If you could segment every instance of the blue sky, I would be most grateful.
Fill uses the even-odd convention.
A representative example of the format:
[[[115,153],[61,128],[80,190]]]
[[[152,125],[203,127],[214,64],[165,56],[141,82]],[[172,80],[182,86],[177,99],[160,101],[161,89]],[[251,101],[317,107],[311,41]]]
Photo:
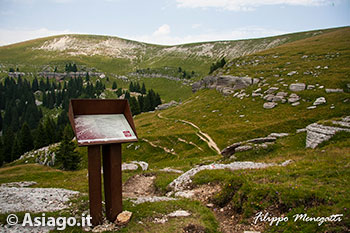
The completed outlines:
[[[350,0],[215,0],[97,0],[0,0],[0,45],[4,45],[45,36],[71,33],[109,35],[151,43],[168,45],[202,41],[223,40],[231,40],[262,37],[294,32],[344,26],[350,26]]]

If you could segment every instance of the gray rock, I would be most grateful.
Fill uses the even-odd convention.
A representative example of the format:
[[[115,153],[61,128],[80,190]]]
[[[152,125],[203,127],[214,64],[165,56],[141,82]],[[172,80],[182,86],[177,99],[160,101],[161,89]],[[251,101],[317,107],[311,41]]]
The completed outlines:
[[[289,88],[291,91],[295,91],[296,92],[305,90],[306,85],[304,84],[306,83],[292,83],[294,84],[290,84]]]
[[[263,99],[267,101],[273,101],[273,100],[275,96],[272,94],[268,94],[264,96]]]
[[[162,104],[157,106],[156,109],[159,110],[164,110],[169,108],[170,107],[178,105],[178,102],[177,102],[173,100],[171,102]]]
[[[285,99],[281,96],[274,96],[272,100],[274,102],[281,102]]]
[[[295,102],[290,105],[295,106],[301,105],[300,104],[300,102]]]
[[[257,138],[246,141],[249,143],[259,143],[272,142],[276,141],[276,137],[272,137],[268,136],[268,137]]]
[[[263,97],[263,94],[259,93],[252,93],[252,97]]]
[[[235,149],[235,152],[242,152],[247,151],[252,149],[254,148],[250,145],[242,145],[244,146],[240,146]]]
[[[274,137],[278,138],[285,137],[289,135],[288,133],[272,133],[267,137]]]
[[[306,108],[309,110],[311,110],[316,108],[316,106],[310,106]]]
[[[326,93],[341,93],[345,91],[342,89],[337,88],[339,89],[326,89],[328,88],[325,89]]]
[[[277,107],[277,103],[273,102],[266,102],[268,103],[264,103],[263,108],[266,109],[271,109],[275,107],[276,105]]]
[[[268,94],[269,94],[273,93],[279,89],[278,87],[270,87],[269,89],[264,92]]]
[[[306,128],[301,128],[303,129],[298,129],[297,128],[296,133],[306,132]]]
[[[293,93],[289,96],[288,101],[288,103],[292,103],[296,102],[300,100],[300,98],[297,94]]]
[[[307,85],[307,90],[311,90],[315,88],[315,85]]]
[[[188,211],[182,210],[179,210],[175,211],[167,215],[169,217],[186,217],[191,215]]]
[[[317,98],[313,104],[315,106],[319,105],[327,103],[326,102],[326,101],[325,97],[320,97],[318,98]]]
[[[238,143],[235,143],[227,147],[221,151],[221,155],[225,156],[223,157],[228,157],[234,154],[235,153],[235,149],[240,146],[241,146],[242,143],[240,142],[236,142]]]
[[[289,76],[291,76],[298,73],[297,71],[292,71],[286,74]]]
[[[308,125],[306,128],[307,132],[306,143],[306,148],[315,148],[321,143],[328,140],[334,136],[337,132],[343,131],[350,132],[350,129],[337,127],[327,126],[322,125],[320,124],[315,123]]]
[[[285,97],[289,94],[286,92],[279,92],[275,95],[278,96]]]
[[[195,92],[199,90],[204,88],[215,89],[227,95],[232,94],[234,90],[243,89],[259,81],[258,79],[253,79],[249,77],[240,77],[228,75],[222,75],[218,77],[208,76],[197,82],[193,84],[192,85],[192,91]]]

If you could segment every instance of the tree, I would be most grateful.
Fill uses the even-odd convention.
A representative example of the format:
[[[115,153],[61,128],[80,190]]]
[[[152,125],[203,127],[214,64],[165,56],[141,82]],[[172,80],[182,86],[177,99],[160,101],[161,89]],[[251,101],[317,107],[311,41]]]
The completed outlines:
[[[3,120],[2,119],[1,111],[0,114],[0,131],[3,129],[2,124]],[[1,166],[1,165],[0,164],[0,166]]]
[[[114,90],[117,89],[117,83],[114,81],[112,85],[112,89]]]
[[[130,97],[129,104],[130,102],[130,107],[132,114],[132,115],[136,115],[141,113],[139,104],[136,98],[134,97]]]
[[[132,81],[131,81],[129,86],[129,90],[130,92],[134,92],[134,85]]]
[[[12,148],[15,135],[14,134],[11,127],[10,127],[8,128],[7,128],[4,134],[3,139],[3,145],[4,143],[3,149],[4,161],[7,162],[11,162],[12,160]]]
[[[141,94],[146,94],[146,88],[144,83],[143,82],[141,90]]]
[[[16,138],[15,136],[11,152],[11,161],[13,161],[19,158],[22,154],[20,147],[20,144],[17,136]]]
[[[44,127],[42,123],[39,123],[38,127],[35,132],[35,149],[41,148],[47,145],[49,145],[45,143],[47,143],[47,138],[46,133]]]
[[[59,147],[58,151],[56,155],[56,160],[59,165],[60,166],[65,170],[77,170],[80,162],[81,158],[78,152],[75,151],[76,146],[75,146],[74,142],[72,142],[70,137],[72,129],[71,130],[70,125],[67,124],[64,130],[63,139]]]
[[[27,123],[26,122],[23,124],[18,136],[19,147],[20,154],[22,154],[33,149],[34,148],[34,144],[32,135],[29,127]]]

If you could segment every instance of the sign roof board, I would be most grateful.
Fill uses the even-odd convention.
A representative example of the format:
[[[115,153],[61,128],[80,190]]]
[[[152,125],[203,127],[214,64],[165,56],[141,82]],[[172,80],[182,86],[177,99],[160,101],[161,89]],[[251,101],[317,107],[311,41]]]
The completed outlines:
[[[77,138],[78,145],[81,146],[105,144],[118,143],[133,142],[137,141],[137,135],[133,120],[127,100],[109,100],[87,99],[74,99],[76,100],[71,100],[69,110],[69,118]]]

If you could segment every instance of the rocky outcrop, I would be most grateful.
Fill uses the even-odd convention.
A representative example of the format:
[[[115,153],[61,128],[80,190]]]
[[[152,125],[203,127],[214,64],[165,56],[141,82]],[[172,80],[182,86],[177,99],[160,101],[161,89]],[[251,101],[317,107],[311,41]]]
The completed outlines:
[[[259,79],[255,78],[245,77],[240,77],[228,75],[217,76],[208,76],[197,82],[193,84],[192,85],[192,91],[195,92],[201,89],[205,89],[206,88],[211,89],[215,89],[221,92],[226,95],[231,94],[236,90],[243,89],[253,84],[259,83]]]
[[[330,139],[338,132],[343,131],[350,132],[350,128],[344,127],[340,127],[328,126],[317,123],[309,124],[306,128],[307,133],[306,142],[306,148],[315,148],[321,143]],[[342,118],[342,120],[337,125],[341,126],[345,124],[346,126],[350,121],[350,116]],[[335,121],[336,124],[339,121]]]
[[[178,102],[177,102],[173,100],[168,103],[165,103],[157,106],[156,109],[157,110],[164,110],[170,108],[170,107],[178,105]]]

